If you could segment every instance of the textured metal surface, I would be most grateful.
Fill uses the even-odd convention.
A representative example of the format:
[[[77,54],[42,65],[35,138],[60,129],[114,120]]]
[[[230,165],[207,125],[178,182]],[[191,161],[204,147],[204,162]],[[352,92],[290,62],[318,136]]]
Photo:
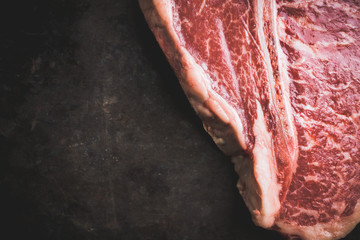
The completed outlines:
[[[172,71],[147,26],[135,0],[51,0],[15,1],[1,6],[1,40],[0,77],[1,81],[0,144],[1,158],[0,167],[0,216],[6,223],[1,225],[1,239],[124,239],[205,239],[209,240],[226,239],[282,239],[276,233],[257,228],[252,223],[248,212],[235,187],[237,178],[229,159],[221,153],[204,131],[200,122],[188,103]],[[360,239],[359,228],[346,239]]]

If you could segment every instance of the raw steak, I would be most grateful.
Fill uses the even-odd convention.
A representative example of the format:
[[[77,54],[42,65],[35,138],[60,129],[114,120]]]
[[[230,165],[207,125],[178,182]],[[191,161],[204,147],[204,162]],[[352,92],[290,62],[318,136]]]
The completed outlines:
[[[338,239],[350,232],[360,220],[360,56],[360,2],[356,0],[247,0],[138,0],[147,21],[180,81],[183,88],[193,107],[202,120],[206,129],[220,148],[233,159],[239,177],[238,188],[252,214],[254,222],[262,227],[276,230],[293,239]],[[242,149],[248,153],[249,158],[242,158]]]

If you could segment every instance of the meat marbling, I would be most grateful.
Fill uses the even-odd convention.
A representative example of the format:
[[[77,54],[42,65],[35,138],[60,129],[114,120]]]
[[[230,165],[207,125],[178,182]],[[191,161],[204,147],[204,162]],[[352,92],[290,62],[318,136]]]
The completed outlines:
[[[341,238],[353,229],[360,220],[360,46],[360,2],[355,0],[193,0],[138,0],[149,25],[175,72],[192,106],[203,121],[204,127],[221,149],[232,158],[239,177],[238,188],[257,225],[279,231],[289,238],[314,239],[320,240]],[[242,149],[248,153],[249,158],[242,157]]]

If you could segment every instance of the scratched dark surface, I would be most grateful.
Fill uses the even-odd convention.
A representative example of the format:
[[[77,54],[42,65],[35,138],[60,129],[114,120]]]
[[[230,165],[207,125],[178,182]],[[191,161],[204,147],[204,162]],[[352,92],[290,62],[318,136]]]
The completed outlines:
[[[252,223],[248,212],[235,187],[237,178],[229,159],[220,152],[202,128],[201,123],[190,107],[172,71],[147,26],[135,0],[38,0],[28,1],[22,0],[4,4],[0,7],[0,108],[0,215],[2,222],[0,226],[0,239],[126,239],[241,240],[282,239],[278,234],[255,227]],[[345,239],[351,240],[360,239],[359,228]]]

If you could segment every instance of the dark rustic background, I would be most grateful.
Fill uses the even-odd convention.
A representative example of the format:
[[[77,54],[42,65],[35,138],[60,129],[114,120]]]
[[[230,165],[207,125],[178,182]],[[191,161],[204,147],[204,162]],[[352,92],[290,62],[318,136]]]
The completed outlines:
[[[206,133],[187,101],[172,71],[147,26],[135,0],[14,0],[1,4],[0,11],[0,155],[0,212],[1,220],[0,239],[67,239],[96,239],[110,240],[114,239],[225,240],[282,239],[278,234],[255,227],[246,208],[235,187],[237,178],[230,160],[220,152]],[[360,230],[356,229],[347,239],[359,239]]]

